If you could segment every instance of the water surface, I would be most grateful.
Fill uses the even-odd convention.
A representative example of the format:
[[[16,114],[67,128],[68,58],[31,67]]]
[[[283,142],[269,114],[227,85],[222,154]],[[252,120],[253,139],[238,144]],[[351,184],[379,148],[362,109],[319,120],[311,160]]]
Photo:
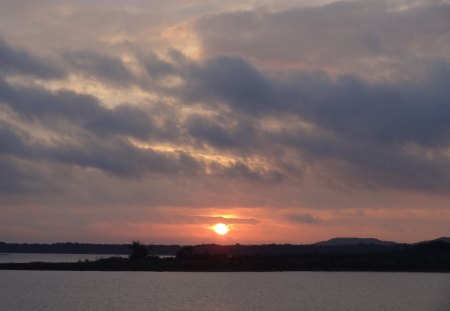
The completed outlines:
[[[8,263],[12,262],[16,263],[39,262],[73,262],[88,260],[96,260],[101,258],[116,257],[127,257],[127,255],[101,254],[64,254],[42,253],[0,253],[0,263]]]
[[[328,311],[378,311],[382,310],[403,311],[450,311],[450,274],[429,273],[301,272],[266,272],[209,273],[167,272],[78,272],[56,271],[0,271],[0,299],[3,310],[188,310],[295,310]]]

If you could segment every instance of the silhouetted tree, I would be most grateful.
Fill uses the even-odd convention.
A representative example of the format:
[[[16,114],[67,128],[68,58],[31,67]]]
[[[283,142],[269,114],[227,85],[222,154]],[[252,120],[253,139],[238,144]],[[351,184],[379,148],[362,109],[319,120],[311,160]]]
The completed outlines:
[[[191,257],[194,253],[194,247],[192,246],[184,246],[179,250],[177,251],[176,256],[177,259],[185,259]]]
[[[145,258],[147,257],[149,253],[147,247],[139,242],[140,241],[133,241],[131,245],[129,247],[129,257],[131,260],[142,259],[140,258]]]

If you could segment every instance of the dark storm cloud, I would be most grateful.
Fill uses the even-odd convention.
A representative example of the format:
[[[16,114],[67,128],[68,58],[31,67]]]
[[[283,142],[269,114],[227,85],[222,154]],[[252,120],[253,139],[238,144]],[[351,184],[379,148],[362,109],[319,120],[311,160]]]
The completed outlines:
[[[90,75],[104,81],[111,82],[118,86],[128,86],[136,82],[136,78],[126,67],[120,59],[110,56],[90,51],[78,51],[76,52],[66,52],[63,56],[63,58],[66,62],[73,70],[81,72],[86,75]]]
[[[12,47],[0,38],[0,72],[2,75],[7,74],[16,74],[31,75],[40,78],[48,79],[51,78],[61,78],[65,74],[63,70],[48,60],[35,56],[25,50]]]

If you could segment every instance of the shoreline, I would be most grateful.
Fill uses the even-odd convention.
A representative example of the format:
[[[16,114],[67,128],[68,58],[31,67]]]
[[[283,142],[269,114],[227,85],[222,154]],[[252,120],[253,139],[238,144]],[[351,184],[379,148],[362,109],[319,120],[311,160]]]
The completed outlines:
[[[332,262],[314,261],[307,262],[300,257],[287,257],[283,258],[273,257],[247,257],[243,258],[237,257],[230,257],[225,260],[216,256],[186,260],[171,258],[150,257],[146,259],[134,260],[118,257],[104,258],[93,261],[88,260],[76,262],[40,262],[18,263],[0,263],[0,270],[22,270],[45,271],[133,271],[166,272],[292,272],[296,271],[309,272],[400,272],[423,273],[450,273],[450,264],[427,264],[423,262],[412,265],[407,262],[385,262],[371,263],[363,261],[336,261]]]

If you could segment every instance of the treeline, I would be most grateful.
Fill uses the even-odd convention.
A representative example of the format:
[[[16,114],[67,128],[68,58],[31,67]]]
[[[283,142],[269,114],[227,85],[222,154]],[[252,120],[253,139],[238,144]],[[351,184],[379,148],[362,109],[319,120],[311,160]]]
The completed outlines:
[[[295,254],[230,256],[218,254],[198,253],[188,248],[179,252],[176,261],[177,265],[191,271],[213,271],[217,270],[230,271],[375,271],[450,272],[450,243],[435,241],[429,243],[412,245],[405,247],[366,252],[347,252],[343,251],[337,252],[308,252]]]
[[[180,248],[176,257],[141,256],[130,256],[130,258],[120,258],[116,257],[91,261],[87,260],[74,263],[6,263],[0,264],[0,269],[16,270],[64,270],[87,271],[231,271],[375,271],[422,272],[450,272],[450,243],[439,241],[413,245],[406,248],[362,253],[360,252],[316,252],[276,255],[233,255],[206,253],[197,253],[192,245]]]
[[[307,245],[277,244],[247,245],[242,245],[238,244],[232,245],[201,244],[192,246],[195,253],[223,254],[228,256],[245,255],[286,255],[293,254],[312,253],[316,252],[323,253],[348,252],[353,253],[364,253],[376,251],[386,251],[408,247],[408,244],[383,245],[369,244],[339,245],[339,246]],[[69,242],[65,243],[41,244],[15,243],[6,243],[0,242],[0,253],[35,253],[98,254],[129,254],[129,244],[105,244],[73,243]],[[155,255],[175,255],[184,246],[176,245],[146,245],[149,253]]]
[[[121,255],[129,253],[129,244],[103,244],[81,243],[74,243],[68,242],[64,243],[42,244],[14,243],[8,243],[0,242],[0,253],[43,253],[66,254],[114,254]],[[156,255],[175,255],[177,251],[182,247],[178,245],[147,245],[149,252]]]
[[[312,244],[310,245],[274,244],[252,245],[227,245],[204,244],[200,245],[191,246],[191,251],[196,254],[202,254],[206,253],[211,254],[222,254],[230,256],[239,256],[268,255],[272,256],[277,255],[291,255],[296,254],[319,253],[363,253],[385,251],[389,251],[411,247],[411,245],[405,244],[386,245],[368,244],[354,244],[333,246]]]
[[[303,254],[320,253],[348,253],[350,254],[399,251],[411,249],[419,245],[428,244],[434,242],[450,242],[450,238],[442,238],[431,241],[428,241],[411,244],[401,244],[392,242],[372,241],[374,239],[333,239],[328,241],[307,245],[277,244],[247,245],[236,244],[232,245],[200,244],[202,245],[187,246],[193,254],[215,254],[231,256],[245,256],[266,255],[270,256]],[[63,253],[86,254],[116,254],[121,255],[129,253],[129,244],[102,244],[80,243],[60,243],[46,244],[8,243],[0,242],[0,253]],[[152,255],[170,255],[174,256],[181,250],[185,250],[186,246],[174,245],[144,245],[147,249],[148,253]]]

